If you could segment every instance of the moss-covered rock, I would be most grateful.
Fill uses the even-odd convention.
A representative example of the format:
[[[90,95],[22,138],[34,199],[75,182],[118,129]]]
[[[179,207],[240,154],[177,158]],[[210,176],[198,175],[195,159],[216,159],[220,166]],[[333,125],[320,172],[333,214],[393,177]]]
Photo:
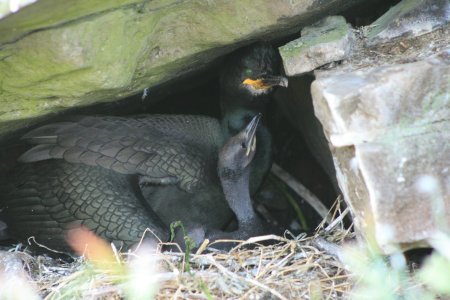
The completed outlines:
[[[114,101],[139,92],[145,88],[154,86],[201,67],[217,57],[253,40],[291,33],[300,24],[356,1],[333,0],[321,2],[309,0],[286,1],[282,0],[268,1],[241,0],[237,1],[180,1],[168,0],[146,1],[124,0],[78,0],[74,1],[40,0],[1,20],[0,21],[0,135],[13,129],[22,127],[34,118],[48,115],[76,106],[82,106],[105,101]]]
[[[342,60],[349,56],[354,42],[353,33],[351,27],[342,16],[329,16],[310,26],[304,28],[301,32],[301,37],[279,48],[279,50],[283,60],[283,64],[287,75],[292,76],[302,74],[313,70],[316,68],[331,62]]]

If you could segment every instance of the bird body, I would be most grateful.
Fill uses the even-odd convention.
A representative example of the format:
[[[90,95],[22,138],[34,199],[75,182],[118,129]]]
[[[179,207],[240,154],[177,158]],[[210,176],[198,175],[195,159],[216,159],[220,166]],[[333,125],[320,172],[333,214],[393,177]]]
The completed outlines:
[[[22,241],[28,241],[33,245],[44,245],[54,250],[71,251],[65,241],[68,229],[83,225],[108,241],[115,242],[117,246],[129,247],[139,241],[147,228],[162,240],[167,240],[168,234],[166,227],[154,212],[146,209],[140,199],[137,187],[127,175],[119,175],[114,171],[100,167],[69,163],[63,160],[49,160],[22,165],[9,175],[8,180],[3,183],[1,201],[9,235]]]
[[[255,126],[251,138],[242,139],[242,144],[230,146],[229,141],[242,134],[244,128],[259,118],[267,103],[269,91],[273,85],[286,85],[281,81],[265,75],[274,73],[278,62],[272,60],[274,49],[262,46],[247,49],[224,68],[221,77],[221,103],[223,115],[221,120],[203,116],[181,115],[143,115],[122,117],[102,116],[73,117],[61,122],[42,126],[26,134],[23,139],[34,146],[18,159],[23,164],[17,169],[0,195],[10,232],[16,237],[23,240],[30,235],[35,235],[37,241],[63,248],[65,230],[74,223],[86,226],[102,237],[112,241],[123,241],[126,247],[140,240],[144,228],[148,228],[162,240],[167,240],[169,223],[180,220],[188,228],[197,228],[199,224],[204,228],[220,233],[235,214],[240,225],[255,218],[249,195],[256,191],[270,167],[271,138],[264,126]],[[258,150],[252,149],[250,159],[244,159],[246,170],[238,181],[223,180],[228,175],[221,168],[220,160],[234,149],[258,138]],[[246,195],[242,204],[238,199],[239,190]]]
[[[37,145],[19,157],[20,162],[27,163],[50,159],[62,159],[71,163],[81,163],[91,166],[99,166],[113,170],[121,174],[138,174],[142,182],[161,184],[169,183],[175,184],[187,192],[191,192],[203,184],[207,184],[215,170],[219,147],[223,144],[224,138],[217,119],[201,116],[179,115],[140,115],[126,117],[98,116],[76,117],[69,121],[42,126],[26,134],[22,139],[31,144]]]
[[[103,199],[113,200],[104,193],[111,193],[117,202],[135,205],[139,207],[145,206],[146,210],[154,212],[151,219],[158,219],[156,227],[149,222],[142,222],[143,218],[126,219],[126,223],[131,227],[142,229],[142,224],[150,228],[154,227],[164,241],[168,233],[161,235],[171,222],[179,220],[188,227],[194,221],[207,227],[221,229],[232,219],[232,213],[225,199],[217,172],[218,154],[224,140],[218,119],[200,116],[174,115],[142,115],[133,117],[85,117],[73,118],[72,122],[56,123],[37,128],[23,137],[28,143],[39,144],[22,155],[18,160],[24,163],[20,168],[16,178],[9,180],[17,185],[29,184],[19,180],[43,181],[47,178],[54,180],[54,185],[32,183],[34,195],[23,197],[21,189],[10,186],[2,201],[11,228],[28,228],[27,220],[36,219],[37,207],[42,214],[48,212],[48,205],[58,198],[66,198],[82,207],[89,207],[92,196],[88,193],[83,193],[90,185],[96,190],[101,190]],[[54,219],[49,226],[66,227],[81,217],[70,212],[76,218],[60,219],[53,213],[48,213],[43,219]],[[96,185],[96,181],[76,181],[76,178],[91,177],[92,172],[108,182]],[[98,226],[88,226],[101,235],[103,231],[96,229],[107,225],[108,220],[98,219]],[[87,225],[89,216],[85,215],[83,224]],[[52,237],[61,240],[63,236],[59,235]],[[133,241],[139,240],[137,235],[133,235]],[[24,237],[18,232],[14,232],[15,236]],[[37,203],[31,201],[30,197],[37,199]],[[75,183],[79,189],[71,189]],[[126,182],[123,184],[112,184],[115,182]],[[20,220],[20,224],[10,220]],[[103,236],[110,240],[111,236]]]

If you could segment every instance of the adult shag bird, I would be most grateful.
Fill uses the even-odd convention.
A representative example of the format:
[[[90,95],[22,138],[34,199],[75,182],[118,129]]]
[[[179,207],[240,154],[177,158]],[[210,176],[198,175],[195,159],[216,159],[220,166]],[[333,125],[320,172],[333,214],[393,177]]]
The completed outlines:
[[[222,180],[227,174],[218,163],[233,150],[219,152],[228,140],[240,141],[233,137],[251,129],[245,127],[249,122],[254,134],[246,139],[242,138],[239,147],[244,148],[247,156],[254,153],[254,143],[258,139],[258,145],[253,162],[249,165],[250,193],[255,191],[270,168],[270,135],[262,125],[255,131],[259,113],[265,109],[271,89],[276,85],[286,85],[286,79],[278,76],[279,61],[276,53],[271,47],[259,45],[245,49],[231,58],[221,73],[221,105],[223,112],[222,120],[202,116],[180,115],[146,115],[127,117],[76,117],[64,122],[46,125],[30,132],[22,138],[35,146],[18,158],[23,163],[11,176],[1,196],[3,212],[7,217],[8,229],[11,235],[22,240],[33,235],[37,242],[58,249],[65,249],[64,235],[67,228],[76,224],[84,225],[109,241],[124,242],[127,247],[139,240],[147,227],[163,241],[168,239],[168,224],[179,219],[188,228],[197,228],[199,224],[205,229],[220,230],[224,228],[235,212],[239,225],[247,221],[242,212],[249,210],[247,200],[239,203],[235,194],[236,188]]]

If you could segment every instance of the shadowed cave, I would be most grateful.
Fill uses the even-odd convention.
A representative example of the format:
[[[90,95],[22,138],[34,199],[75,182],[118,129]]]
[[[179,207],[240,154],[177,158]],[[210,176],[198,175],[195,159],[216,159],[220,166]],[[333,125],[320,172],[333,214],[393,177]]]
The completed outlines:
[[[318,197],[328,209],[332,206],[338,195],[338,191],[330,176],[330,171],[324,169],[324,164],[319,158],[324,155],[318,155],[311,150],[302,133],[288,119],[283,102],[294,94],[296,99],[288,101],[301,101],[300,107],[308,107],[308,114],[313,115],[309,86],[314,79],[313,73],[289,79],[290,92],[278,87],[267,113],[263,117],[272,135],[273,141],[273,162],[277,164]],[[101,114],[105,115],[127,115],[147,113],[152,114],[187,114],[212,116],[216,118],[220,118],[218,71],[222,64],[222,58],[212,63],[209,67],[194,74],[188,74],[175,81],[169,82],[159,87],[146,90],[141,93],[114,103],[101,104],[89,107],[71,109],[64,113],[47,120],[41,124],[64,120],[64,116]],[[295,235],[302,232],[312,233],[323,219],[309,205],[280,179],[271,172],[258,192],[253,198],[255,207],[262,217],[268,221],[277,224],[290,231]],[[361,26],[369,24],[398,1],[383,1],[379,4],[369,0],[369,4],[359,5],[347,11],[344,15],[353,26]],[[14,167],[17,157],[30,147],[21,143],[20,138],[29,128],[16,133],[2,142],[1,149],[0,166],[2,173],[6,174],[8,170]],[[273,45],[279,46],[296,37],[292,36],[282,40],[274,39]]]
[[[167,84],[157,89],[146,90],[139,94],[115,103],[103,104],[70,110],[66,113],[47,120],[34,128],[48,123],[64,121],[66,116],[79,115],[130,115],[147,113],[152,114],[181,114],[204,115],[220,118],[219,95],[219,80],[217,71],[221,68],[222,60],[218,60],[209,68],[176,82]],[[272,135],[273,141],[273,161],[295,177],[299,181],[315,194],[329,208],[336,198],[336,193],[328,177],[309,150],[301,134],[290,124],[278,104],[284,96],[280,95],[278,100],[272,99],[267,113],[263,118]],[[271,173],[266,179],[258,192],[253,198],[256,209],[265,220],[289,230],[295,235],[304,232],[312,232],[323,219],[300,197],[293,192],[283,181]],[[32,128],[27,129],[16,133],[13,137],[2,143],[1,162],[2,173],[6,174],[15,166],[18,156],[31,147],[20,140],[21,136]],[[312,76],[307,76],[306,85],[310,83]],[[309,91],[305,89],[305,95],[309,95]],[[232,222],[230,229],[236,226]],[[307,96],[305,101],[312,101]]]

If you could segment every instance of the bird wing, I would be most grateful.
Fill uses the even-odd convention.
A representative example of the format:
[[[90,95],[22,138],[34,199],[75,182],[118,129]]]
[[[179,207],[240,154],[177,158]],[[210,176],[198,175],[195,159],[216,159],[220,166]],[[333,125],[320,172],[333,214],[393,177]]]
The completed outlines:
[[[86,226],[100,236],[110,241],[120,241],[129,246],[139,241],[148,228],[159,238],[163,241],[167,240],[167,228],[153,211],[144,208],[137,192],[126,176],[119,176],[112,171],[97,167],[89,167],[82,164],[71,164],[58,159],[48,162],[38,162],[34,164],[25,164],[14,170],[8,182],[2,182],[2,193],[0,197],[3,213],[7,217],[8,231],[13,236],[25,241],[29,236],[34,236],[37,242],[53,248],[69,250],[66,244],[66,231],[77,224]]]
[[[208,117],[173,115],[143,115],[132,117],[79,117],[70,122],[54,123],[40,127],[26,134],[23,139],[36,146],[27,151],[18,160],[22,162],[34,162],[49,159],[62,159],[71,163],[80,163],[91,166],[98,166],[115,171],[122,174],[135,174],[140,175],[140,181],[155,184],[177,184],[183,189],[189,192],[202,185],[205,180],[206,169],[216,162],[220,132],[220,127],[217,120]]]

